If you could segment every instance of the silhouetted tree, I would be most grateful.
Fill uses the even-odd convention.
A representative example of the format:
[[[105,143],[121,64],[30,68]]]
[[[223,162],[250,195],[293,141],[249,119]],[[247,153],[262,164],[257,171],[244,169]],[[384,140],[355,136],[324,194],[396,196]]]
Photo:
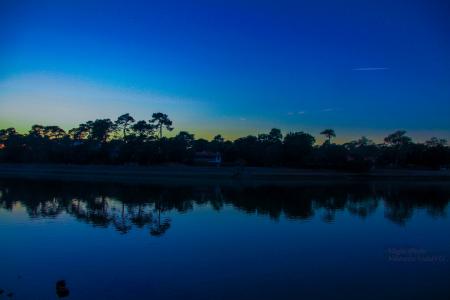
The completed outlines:
[[[405,145],[411,143],[411,138],[405,135],[406,133],[407,132],[403,130],[399,130],[389,135],[388,136],[384,138],[385,143],[392,146],[398,146]]]
[[[134,124],[133,124],[131,128],[134,134],[142,140],[146,140],[154,136],[155,126],[151,124],[146,122],[145,120],[141,120]]]
[[[194,135],[189,133],[185,131],[182,131],[174,137],[169,141],[169,156],[172,161],[181,162],[190,162],[192,159],[195,151],[193,147],[194,145]]]
[[[216,142],[220,144],[220,143],[224,143],[224,139],[220,134],[215,136],[214,135],[213,142]]]
[[[86,123],[87,125],[90,129],[90,135],[89,135],[91,139],[105,143],[108,139],[111,134],[115,131],[116,127],[114,123],[109,119],[98,119],[94,121],[90,121]]]
[[[223,153],[225,149],[225,141],[221,134],[214,136],[213,140],[210,143],[210,148],[211,151]]]
[[[320,134],[325,136],[328,140],[329,145],[331,143],[331,139],[335,137],[336,137],[335,131],[332,129],[326,129],[321,132],[320,133]]]
[[[127,113],[118,117],[118,118],[115,122],[116,127],[120,130],[121,128],[123,138],[126,139],[129,128],[128,129],[129,125],[135,122],[134,118],[128,113]]]
[[[365,136],[362,136],[361,138],[356,141],[356,145],[360,147],[369,146],[374,145],[374,142]]]
[[[75,140],[80,140],[87,139],[89,135],[90,131],[90,128],[88,124],[82,123],[77,127],[70,130],[69,131],[68,133],[71,138]]]
[[[57,126],[45,126],[43,129],[43,133],[44,137],[46,137],[50,139],[60,139],[66,136],[66,132],[64,130]]]
[[[30,131],[29,130],[29,135],[33,137],[44,137],[44,126],[40,125],[33,125]]]
[[[321,146],[314,146],[315,138],[308,133],[300,132],[289,133],[283,138],[281,130],[274,128],[268,133],[262,133],[257,136],[251,135],[239,138],[234,141],[225,141],[221,135],[217,135],[210,141],[203,139],[195,139],[194,135],[184,131],[171,138],[162,137],[162,128],[172,130],[171,123],[166,114],[156,113],[151,121],[140,121],[135,123],[133,118],[128,114],[120,115],[114,123],[109,119],[100,119],[83,123],[66,133],[61,127],[53,126],[33,125],[28,134],[18,134],[14,128],[0,129],[0,162],[21,163],[65,163],[88,164],[92,163],[113,164],[138,163],[144,165],[170,162],[193,163],[196,151],[221,152],[224,164],[262,166],[285,166],[342,169],[356,171],[367,171],[373,167],[398,166],[413,168],[448,168],[450,161],[450,150],[445,139],[432,138],[423,143],[414,143],[402,129],[385,137],[385,143],[378,145],[366,137],[340,145],[330,143],[335,134],[333,130],[328,129],[321,132],[329,139]],[[156,130],[159,135],[159,140],[155,135]]]
[[[8,138],[12,136],[17,134],[17,132],[15,128],[9,127],[11,128],[4,129],[0,129],[0,141],[2,141],[4,142],[8,140]]]
[[[306,158],[312,153],[313,149],[313,144],[315,143],[315,139],[312,135],[302,132],[295,132],[293,133],[289,133],[285,136],[284,141],[284,149],[286,161],[289,164],[300,165],[304,163]]]
[[[258,160],[258,164],[262,165],[271,166],[280,165],[282,162],[283,149],[282,144],[282,135],[279,129],[274,128],[267,134],[263,133],[258,135],[256,148],[257,147],[260,154],[255,158]]]
[[[209,149],[209,141],[201,138],[201,139],[194,140],[194,148],[195,152],[199,152],[208,151]]]
[[[234,143],[237,149],[237,154],[240,159],[244,160],[245,163],[252,165],[260,165],[262,162],[262,157],[261,159],[262,154],[259,147],[260,143],[257,137],[250,135],[249,136],[236,139]]]
[[[385,143],[392,149],[387,149],[387,153],[389,153],[389,150],[393,151],[393,155],[394,157],[393,162],[395,166],[398,166],[402,160],[406,160],[406,155],[407,157],[406,151],[408,146],[412,143],[412,139],[404,134],[407,132],[403,130],[398,130],[384,138]]]
[[[448,147],[446,147],[447,143],[446,139],[439,139],[434,137],[429,140],[425,142],[425,149],[423,153],[424,164],[430,167],[434,168],[438,168],[444,165],[450,161],[450,152]]]
[[[283,136],[280,129],[274,128],[273,127],[269,133],[268,138],[269,136],[269,141],[273,143],[281,142],[283,137]]]
[[[168,118],[167,114],[164,114],[159,112],[153,114],[151,119],[150,122],[151,123],[155,124],[156,126],[159,130],[159,137],[161,140],[162,136],[162,131],[163,127],[167,129],[168,131],[172,131],[173,129],[172,124],[173,124],[171,120]]]
[[[430,138],[432,139],[426,141],[425,143],[427,147],[445,147],[447,144],[447,140],[445,139],[441,139],[434,137]]]

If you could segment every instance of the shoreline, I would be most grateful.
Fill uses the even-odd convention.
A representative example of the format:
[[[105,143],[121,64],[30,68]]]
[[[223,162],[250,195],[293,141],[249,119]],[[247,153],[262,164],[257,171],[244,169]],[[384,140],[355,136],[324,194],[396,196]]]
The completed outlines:
[[[364,173],[357,173],[345,171],[300,169],[257,167],[245,167],[241,173],[237,167],[207,167],[178,165],[174,166],[126,166],[96,165],[60,165],[38,164],[0,164],[0,178],[70,181],[127,183],[148,184],[234,184],[238,183],[249,184],[293,184],[308,181],[324,181],[371,180],[421,180],[450,181],[450,170],[444,170],[439,171],[427,170],[381,169],[374,170]]]

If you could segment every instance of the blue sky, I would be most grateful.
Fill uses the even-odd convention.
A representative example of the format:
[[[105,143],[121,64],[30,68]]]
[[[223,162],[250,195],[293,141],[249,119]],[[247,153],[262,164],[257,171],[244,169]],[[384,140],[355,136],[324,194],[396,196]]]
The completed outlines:
[[[334,128],[341,140],[354,139],[364,134],[377,140],[395,129],[406,129],[417,141],[433,135],[450,139],[450,1],[164,1],[158,2],[112,1],[0,1],[0,127],[14,126],[23,131],[35,123],[61,126],[67,129],[89,119],[108,117],[113,118],[127,111],[139,119],[150,119],[151,112],[160,111],[168,113],[175,123],[176,129],[186,129],[203,138],[221,133],[228,138],[263,132],[275,127],[288,131],[304,130],[316,135],[324,128]]]

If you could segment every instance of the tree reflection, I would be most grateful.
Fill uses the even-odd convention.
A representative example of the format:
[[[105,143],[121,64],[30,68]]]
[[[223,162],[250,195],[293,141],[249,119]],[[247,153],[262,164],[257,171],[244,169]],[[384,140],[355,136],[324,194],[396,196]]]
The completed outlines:
[[[98,227],[111,227],[121,234],[125,234],[136,228],[147,229],[151,236],[162,237],[172,226],[171,213],[176,212],[188,212],[199,206],[208,206],[215,210],[221,210],[224,206],[231,205],[236,209],[251,214],[265,215],[275,220],[282,217],[303,220],[318,216],[325,222],[333,222],[339,218],[340,213],[344,211],[361,218],[366,218],[379,209],[384,209],[385,218],[397,224],[403,225],[414,216],[414,211],[420,209],[426,211],[431,217],[445,217],[450,195],[450,184],[425,183],[420,184],[376,182],[330,183],[313,183],[287,187],[275,186],[249,187],[240,186],[190,187],[134,186],[120,185],[1,180],[0,185],[0,207],[6,210],[13,210],[19,206],[24,207],[31,218],[53,218],[64,214],[72,216],[77,220]]]
[[[114,214],[113,217],[112,221],[117,231],[123,234],[124,234],[128,233],[131,229],[132,228],[131,221],[131,216],[125,212],[125,204],[123,201],[121,204],[121,210],[120,214]]]
[[[157,216],[154,221],[149,224],[151,224],[150,229],[150,235],[157,237],[162,236],[170,227],[170,219],[165,217],[161,223],[161,212],[167,210],[165,209],[170,209],[170,205],[168,206],[168,202],[163,201],[162,196],[162,194],[157,201],[155,203],[155,210],[157,214]]]
[[[142,203],[138,203],[137,205],[130,204],[129,209],[130,219],[133,225],[134,225],[139,228],[143,228],[146,224],[148,224],[152,223],[153,217],[153,215],[151,211],[146,211],[146,205]]]

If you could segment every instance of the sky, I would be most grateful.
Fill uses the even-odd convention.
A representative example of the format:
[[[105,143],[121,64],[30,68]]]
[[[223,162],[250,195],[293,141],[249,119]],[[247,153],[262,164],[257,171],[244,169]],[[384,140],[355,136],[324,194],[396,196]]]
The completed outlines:
[[[334,128],[339,143],[365,135],[377,141],[396,129],[405,129],[415,140],[422,141],[433,136],[450,139],[450,1],[443,0],[309,1],[141,1],[30,1],[0,0],[0,128],[13,127],[26,132],[33,124],[56,125],[69,129],[85,121],[100,118],[116,119],[121,113],[129,113],[137,119],[150,120],[152,112],[163,111],[174,121],[175,131],[186,130],[199,137],[210,138],[219,133],[228,139],[266,132],[275,127],[284,131],[305,131],[317,136],[324,128]]]

